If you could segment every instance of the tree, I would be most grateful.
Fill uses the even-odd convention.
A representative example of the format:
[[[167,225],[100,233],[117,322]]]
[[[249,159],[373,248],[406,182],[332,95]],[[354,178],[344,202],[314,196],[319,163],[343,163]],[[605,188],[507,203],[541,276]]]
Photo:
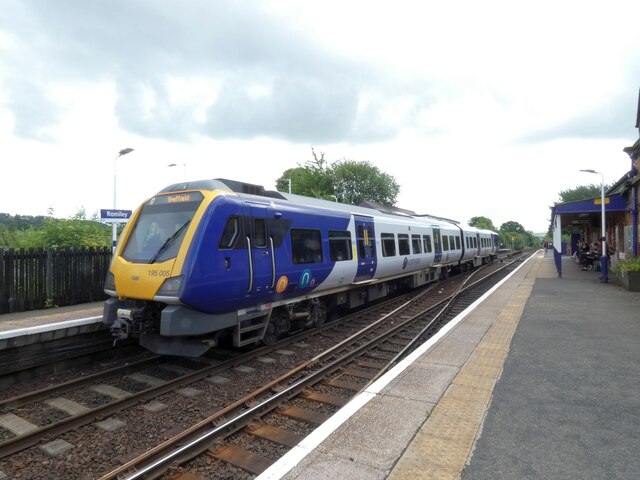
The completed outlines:
[[[490,230],[496,232],[499,230],[493,225],[492,220],[487,217],[481,216],[477,216],[471,218],[468,222],[469,225],[482,229]]]
[[[517,250],[529,247],[536,247],[540,245],[540,239],[531,232],[525,230],[523,226],[517,222],[513,221],[509,221],[502,224],[499,231],[500,242],[504,247],[513,248]]]
[[[12,230],[0,224],[0,246],[12,248],[39,248],[72,247],[102,247],[111,245],[111,231],[109,227],[97,221],[97,213],[93,214],[90,220],[87,216],[86,211],[82,207],[70,219],[58,219],[51,217],[42,217],[43,221],[36,226],[25,223],[29,227]]]
[[[400,189],[398,184],[392,176],[381,171],[369,162],[359,162],[345,159],[338,162],[331,167],[334,191],[339,201],[350,204],[358,205],[365,200],[370,200],[388,206],[394,206]]]
[[[592,184],[590,185],[577,186],[576,188],[564,190],[559,193],[560,200],[556,204],[596,198],[601,196],[601,186]],[[605,185],[604,187],[605,191],[611,187],[611,185]]]
[[[525,233],[525,230],[523,226],[517,222],[513,221],[509,221],[504,223],[500,226],[500,231],[510,232],[517,233]]]
[[[0,248],[4,247],[8,247],[8,246],[13,244],[14,242],[14,236],[5,225],[0,224]]]
[[[289,179],[291,182],[291,193],[317,198],[324,198],[329,199],[334,195],[331,177],[327,162],[324,158],[324,153],[321,152],[319,157],[312,147],[313,160],[307,161],[304,166],[300,166],[286,170],[276,181],[276,187],[278,191],[284,192],[288,192],[289,184]]]
[[[286,170],[276,181],[276,188],[280,191],[284,192],[288,191],[288,180],[291,179],[292,193],[330,200],[337,199],[343,203],[358,204],[365,200],[369,200],[386,205],[394,206],[399,190],[399,186],[393,177],[381,171],[369,162],[360,162],[344,159],[329,166],[322,153],[318,156],[312,147],[313,159],[298,167]]]

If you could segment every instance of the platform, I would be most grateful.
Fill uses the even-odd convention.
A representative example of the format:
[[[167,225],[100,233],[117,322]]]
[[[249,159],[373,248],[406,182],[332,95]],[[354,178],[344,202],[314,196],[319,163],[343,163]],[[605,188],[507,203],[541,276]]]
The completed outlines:
[[[19,347],[26,345],[99,330],[105,328],[102,324],[102,311],[104,302],[96,302],[72,306],[40,310],[11,313],[0,315],[0,349]]]
[[[571,257],[563,257],[563,278],[558,278],[551,250],[536,253],[490,295],[457,318],[456,323],[361,394],[260,476],[259,480],[344,478],[370,480],[443,479],[640,478],[640,295],[613,284],[600,284],[598,272],[582,272]]]

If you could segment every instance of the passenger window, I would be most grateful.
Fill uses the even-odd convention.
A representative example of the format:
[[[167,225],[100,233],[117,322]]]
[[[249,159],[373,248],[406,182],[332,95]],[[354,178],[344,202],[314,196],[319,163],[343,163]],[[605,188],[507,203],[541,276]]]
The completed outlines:
[[[408,234],[398,234],[398,243],[399,255],[410,255],[409,236]]]
[[[460,237],[457,237],[456,235],[455,239],[456,249],[459,250],[461,249],[461,244]]]
[[[321,263],[322,261],[321,235],[319,230],[301,229],[292,229],[291,236],[293,263],[298,264]]]
[[[255,245],[256,247],[263,248],[267,246],[266,221],[263,219],[254,219],[254,223]]]
[[[421,239],[420,235],[412,235],[412,242],[413,254],[418,254],[422,253]]]
[[[239,217],[230,217],[226,225],[221,238],[219,245],[219,249],[230,249],[234,248],[235,244],[240,233],[239,224]]]
[[[443,243],[442,250],[444,251],[448,251],[449,249],[449,242],[448,238],[450,238],[446,235],[442,236],[442,245]]]
[[[344,261],[352,259],[352,246],[351,233],[348,231],[329,231],[329,248],[331,261]]]
[[[383,257],[395,256],[396,252],[395,235],[390,233],[381,233],[382,253]]]
[[[430,235],[427,235],[423,236],[424,249],[425,253],[431,253],[432,251],[431,237]]]

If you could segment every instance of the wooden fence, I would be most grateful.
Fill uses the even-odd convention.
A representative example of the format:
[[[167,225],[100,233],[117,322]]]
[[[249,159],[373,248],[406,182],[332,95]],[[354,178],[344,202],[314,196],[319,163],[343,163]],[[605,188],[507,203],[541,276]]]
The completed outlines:
[[[37,309],[55,306],[64,306],[107,299],[103,291],[104,280],[111,260],[111,247],[104,248],[79,248],[0,250],[0,313],[4,313]]]

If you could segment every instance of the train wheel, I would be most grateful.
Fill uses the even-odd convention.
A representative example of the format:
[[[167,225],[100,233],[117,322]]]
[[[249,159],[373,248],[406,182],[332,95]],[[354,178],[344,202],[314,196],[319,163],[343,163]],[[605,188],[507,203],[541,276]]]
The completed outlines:
[[[262,341],[266,345],[271,345],[276,342],[289,331],[291,325],[288,313],[282,309],[277,309],[272,312],[265,334]]]
[[[272,345],[278,341],[278,336],[276,330],[275,324],[271,321],[268,322],[267,328],[263,337],[262,342],[266,345]]]
[[[312,306],[311,315],[312,325],[318,327],[324,325],[326,321],[327,315],[327,308],[322,302],[318,302]]]
[[[291,327],[291,323],[289,315],[287,311],[283,309],[277,309],[275,313],[275,317],[276,327],[278,334],[281,337],[287,334]]]

